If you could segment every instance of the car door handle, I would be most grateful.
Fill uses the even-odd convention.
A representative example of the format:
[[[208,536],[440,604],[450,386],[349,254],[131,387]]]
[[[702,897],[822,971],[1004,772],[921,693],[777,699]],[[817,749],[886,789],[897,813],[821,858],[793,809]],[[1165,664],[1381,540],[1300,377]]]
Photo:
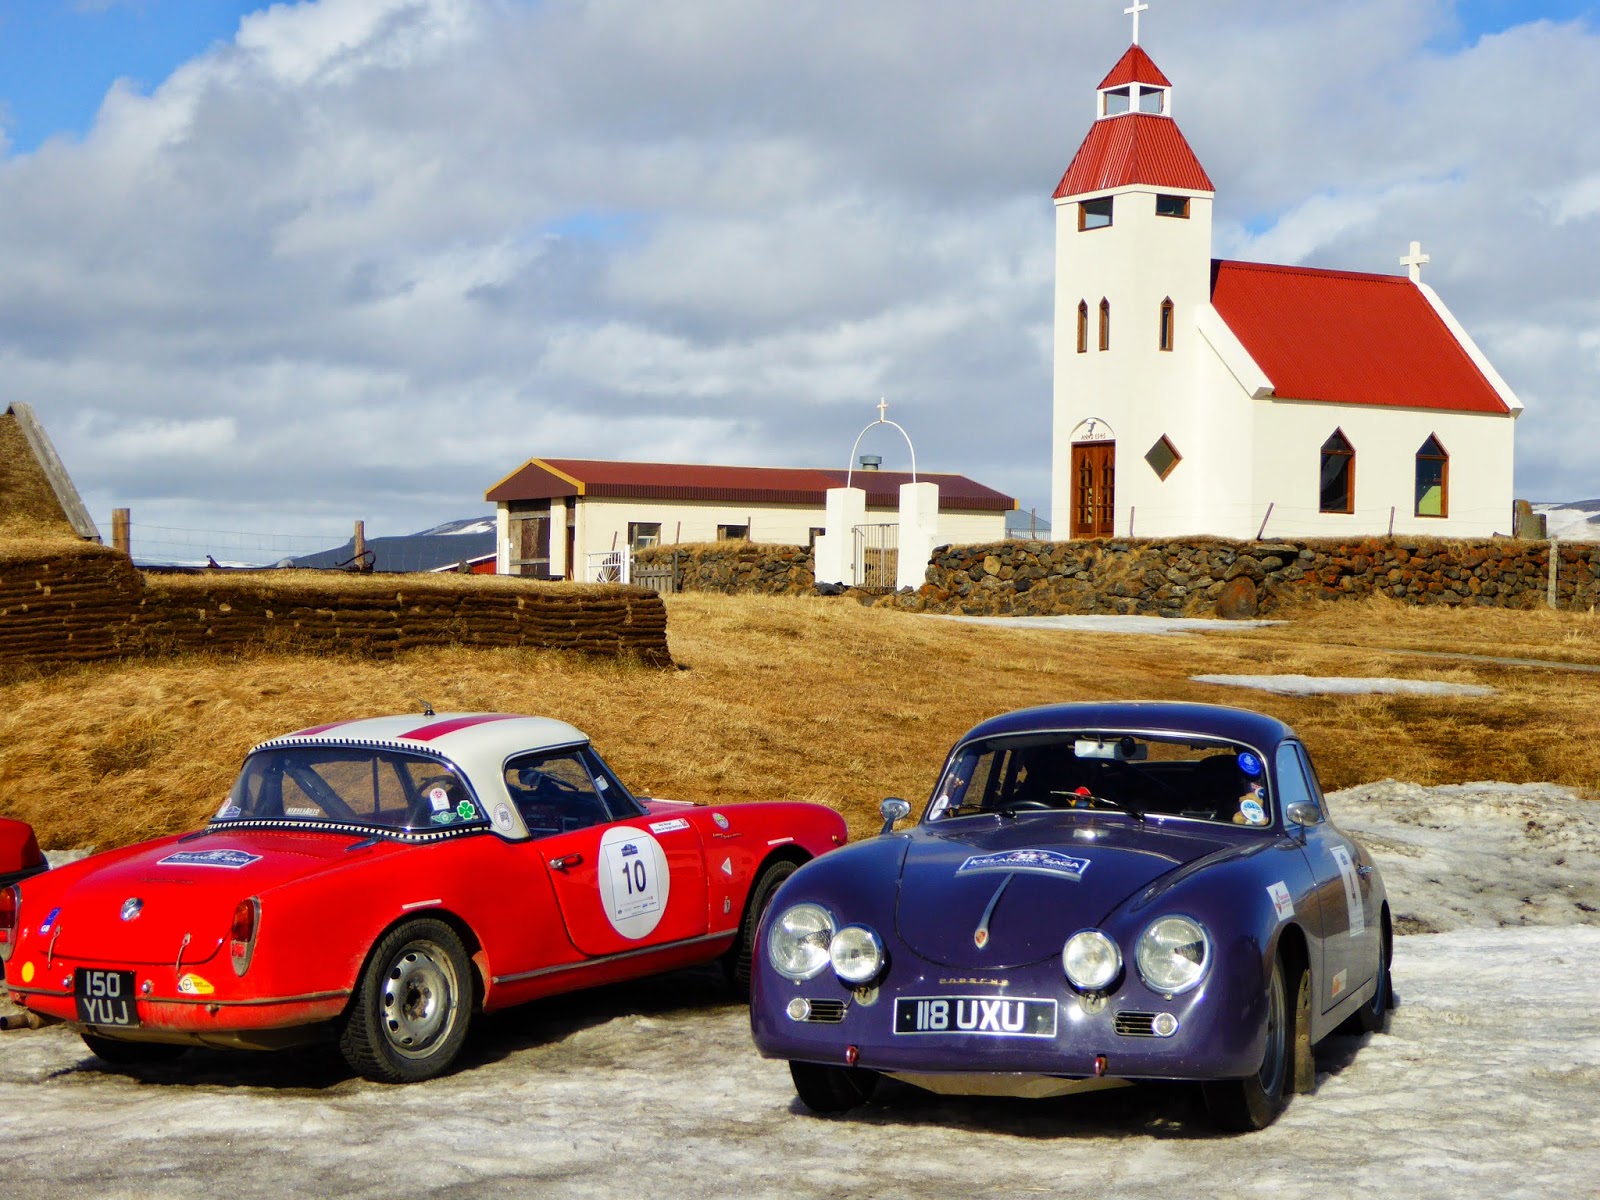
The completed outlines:
[[[575,853],[548,860],[550,869],[564,872],[568,869],[582,864],[583,858],[582,853]]]

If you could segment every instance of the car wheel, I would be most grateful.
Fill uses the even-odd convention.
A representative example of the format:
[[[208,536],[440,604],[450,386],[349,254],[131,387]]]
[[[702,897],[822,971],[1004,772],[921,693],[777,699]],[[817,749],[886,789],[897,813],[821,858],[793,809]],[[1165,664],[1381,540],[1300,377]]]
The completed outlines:
[[[1385,928],[1380,939],[1380,957],[1376,973],[1377,983],[1373,997],[1353,1015],[1340,1031],[1360,1034],[1370,1034],[1388,1031],[1392,1006],[1392,984],[1390,966],[1392,951],[1391,933]]]
[[[82,1040],[91,1053],[111,1066],[132,1066],[153,1065],[169,1062],[186,1053],[188,1046],[179,1044],[116,1040],[83,1033]]]
[[[340,1048],[350,1067],[369,1080],[391,1083],[419,1082],[439,1074],[451,1064],[465,1040],[472,1011],[471,965],[461,939],[451,927],[438,920],[425,919],[404,923],[382,938],[374,949],[362,973],[341,1034]]]
[[[1281,956],[1275,959],[1268,983],[1266,1043],[1261,1066],[1256,1073],[1243,1079],[1206,1083],[1204,1090],[1207,1107],[1214,1122],[1223,1129],[1245,1132],[1265,1128],[1277,1118],[1288,1103],[1293,1069],[1293,1031]],[[1301,982],[1297,974],[1294,984],[1298,996]]]
[[[778,889],[797,869],[796,863],[784,860],[770,863],[758,877],[751,890],[735,943],[723,960],[730,988],[739,999],[748,1000],[753,972],[753,960],[756,936],[761,919]]]
[[[832,1114],[845,1112],[870,1099],[876,1089],[880,1076],[876,1072],[860,1068],[850,1068],[804,1062],[790,1061],[789,1068],[798,1097],[806,1107],[819,1114]]]

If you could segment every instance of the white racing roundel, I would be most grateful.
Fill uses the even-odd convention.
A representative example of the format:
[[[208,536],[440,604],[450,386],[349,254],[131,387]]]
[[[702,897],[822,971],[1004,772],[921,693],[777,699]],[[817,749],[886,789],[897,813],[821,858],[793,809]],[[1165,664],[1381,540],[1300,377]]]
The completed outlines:
[[[607,830],[601,838],[599,849],[599,870],[601,898],[606,917],[615,930],[624,938],[640,939],[649,935],[660,922],[667,904],[670,888],[670,876],[665,854],[657,840],[649,833],[623,825]]]

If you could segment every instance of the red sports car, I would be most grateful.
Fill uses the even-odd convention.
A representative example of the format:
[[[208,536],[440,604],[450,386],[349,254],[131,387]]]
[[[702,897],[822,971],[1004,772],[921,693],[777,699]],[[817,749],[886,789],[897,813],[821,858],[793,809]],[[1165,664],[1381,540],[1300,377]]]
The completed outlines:
[[[739,990],[748,987],[752,938],[765,904],[796,866],[845,842],[845,822],[830,808],[800,802],[720,807],[634,797],[575,728],[556,720],[503,714],[428,714],[321,725],[269,740],[250,752],[226,801],[204,829],[95,856],[0,892],[0,949],[8,992],[38,1022],[68,1024],[102,1060],[119,1064],[170,1057],[193,1045],[267,1049],[329,1037],[359,1074],[387,1083],[424,1080],[446,1069],[464,1043],[472,1016],[549,995],[722,959]]]
[[[47,869],[45,857],[40,850],[32,828],[26,822],[0,817],[0,890]]]

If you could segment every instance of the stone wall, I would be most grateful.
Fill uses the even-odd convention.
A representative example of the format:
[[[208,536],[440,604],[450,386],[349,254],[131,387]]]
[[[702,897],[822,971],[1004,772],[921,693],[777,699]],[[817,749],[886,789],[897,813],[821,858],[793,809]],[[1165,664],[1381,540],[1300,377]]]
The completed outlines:
[[[911,610],[976,614],[1130,613],[1170,616],[1255,616],[1295,602],[1384,596],[1408,603],[1530,608],[1546,603],[1550,543],[1503,539],[1476,542],[1400,539],[1235,542],[1206,539],[1167,541],[1002,542],[983,546],[937,548],[921,590],[892,597],[886,602]],[[1600,545],[1573,544],[1560,547],[1557,606],[1585,609],[1600,601]]]
[[[548,648],[607,656],[633,656],[653,665],[669,665],[665,609],[658,596],[641,588],[538,583],[534,581],[453,575],[350,576],[323,572],[208,572],[144,577],[123,555],[102,547],[85,545],[26,552],[0,552],[0,664],[52,664],[208,650],[227,651],[260,646],[358,653],[379,656],[425,646],[451,645]]]
[[[813,554],[807,547],[735,541],[648,548],[634,553],[635,568],[674,568],[678,581],[675,590],[705,592],[792,595],[812,592],[814,587]]]

